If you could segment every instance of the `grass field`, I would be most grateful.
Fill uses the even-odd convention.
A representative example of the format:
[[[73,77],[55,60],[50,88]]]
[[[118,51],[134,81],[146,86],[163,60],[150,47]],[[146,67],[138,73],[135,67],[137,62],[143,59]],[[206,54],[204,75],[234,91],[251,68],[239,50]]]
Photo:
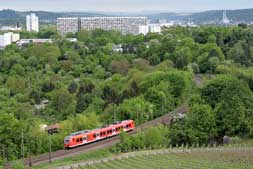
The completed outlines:
[[[181,153],[174,153],[151,155],[143,155],[121,159],[122,160],[115,160],[107,162],[104,162],[97,164],[81,167],[81,169],[109,169],[107,168],[114,169],[149,169],[253,169],[253,148],[243,149],[226,149],[206,151],[197,151]]]
[[[63,158],[65,159],[57,160],[53,161],[51,164],[47,163],[42,164],[38,165],[32,167],[32,169],[46,169],[55,167],[60,166],[71,164],[79,163],[83,161],[92,160],[100,159],[103,158],[113,156],[113,155],[108,148],[106,149],[97,150],[86,153],[81,154],[77,156],[69,157]]]

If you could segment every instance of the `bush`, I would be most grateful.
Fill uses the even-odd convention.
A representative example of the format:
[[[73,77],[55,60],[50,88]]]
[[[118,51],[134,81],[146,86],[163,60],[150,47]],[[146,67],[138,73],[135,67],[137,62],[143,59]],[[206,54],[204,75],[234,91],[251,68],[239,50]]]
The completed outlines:
[[[230,144],[237,144],[241,143],[242,139],[241,138],[236,136],[237,137],[230,137]]]
[[[17,161],[13,163],[12,166],[13,169],[25,169],[24,163],[21,161]]]

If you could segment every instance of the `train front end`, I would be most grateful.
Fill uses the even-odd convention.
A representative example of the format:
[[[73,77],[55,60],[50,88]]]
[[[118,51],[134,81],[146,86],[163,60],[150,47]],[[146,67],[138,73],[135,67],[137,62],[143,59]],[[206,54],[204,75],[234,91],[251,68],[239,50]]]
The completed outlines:
[[[70,148],[72,144],[71,141],[71,136],[66,136],[64,139],[64,148],[66,149]]]

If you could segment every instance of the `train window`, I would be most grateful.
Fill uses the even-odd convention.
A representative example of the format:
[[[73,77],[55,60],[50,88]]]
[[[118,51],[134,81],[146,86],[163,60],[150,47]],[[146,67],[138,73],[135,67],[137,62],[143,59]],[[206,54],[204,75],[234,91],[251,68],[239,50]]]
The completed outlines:
[[[108,130],[107,133],[108,134],[111,132]]]
[[[80,138],[81,143],[83,140],[83,138]]]
[[[99,133],[96,133],[96,136],[99,137]]]
[[[72,141],[75,142],[75,139],[73,137]]]
[[[93,137],[96,137],[96,134],[94,134]]]
[[[83,141],[87,140],[87,136],[84,136],[83,139]]]

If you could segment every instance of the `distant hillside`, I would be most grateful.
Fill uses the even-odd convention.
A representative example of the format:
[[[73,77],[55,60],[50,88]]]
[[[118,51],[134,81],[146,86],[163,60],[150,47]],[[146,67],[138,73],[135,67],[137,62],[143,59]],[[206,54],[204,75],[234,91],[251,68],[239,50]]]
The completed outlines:
[[[198,22],[196,23],[201,23],[209,21],[221,20],[223,15],[223,11],[219,10],[215,10],[217,11],[209,11],[197,13],[195,13],[189,16],[189,19]],[[235,22],[252,22],[253,20],[253,9],[244,9],[240,10],[227,10],[227,17],[231,20]]]
[[[1,10],[0,13],[0,24],[5,25],[14,25],[18,22],[22,24],[24,24],[25,23],[26,15],[32,12],[39,16],[41,24],[42,23],[54,23],[57,18],[60,17],[74,17],[78,16],[82,17],[95,16],[104,16],[104,14],[93,13],[83,12],[56,12],[38,11],[34,11],[20,12],[7,9],[9,10]]]
[[[209,11],[194,13],[187,14],[177,13],[161,13],[148,16],[153,20],[163,19],[172,20],[176,20],[193,21],[197,23],[201,24],[209,22],[221,20],[223,16],[223,10],[212,10],[214,11]],[[227,10],[227,17],[231,20],[235,22],[253,22],[253,9],[242,9],[240,10]]]
[[[1,10],[0,13],[0,23],[1,25],[5,24],[10,25],[15,25],[18,21],[22,24],[26,23],[25,22],[25,16],[30,13],[32,12],[36,13],[39,17],[41,23],[55,23],[56,18],[61,17],[75,17],[80,16],[78,17],[101,16],[138,16],[136,15],[144,16],[143,12],[139,14],[137,13],[133,14],[129,13],[125,14],[119,13],[114,12],[113,14],[111,13],[102,13],[80,12],[54,12],[38,11],[34,11],[20,12],[7,9],[9,10]],[[144,15],[146,16],[153,22],[158,22],[159,19],[173,20],[186,21],[193,21],[196,23],[201,24],[218,21],[222,19],[222,16],[223,10],[214,10],[212,11],[208,11],[193,13],[156,13],[148,14]],[[241,9],[239,10],[227,10],[227,15],[229,19],[235,22],[253,22],[253,9]]]

